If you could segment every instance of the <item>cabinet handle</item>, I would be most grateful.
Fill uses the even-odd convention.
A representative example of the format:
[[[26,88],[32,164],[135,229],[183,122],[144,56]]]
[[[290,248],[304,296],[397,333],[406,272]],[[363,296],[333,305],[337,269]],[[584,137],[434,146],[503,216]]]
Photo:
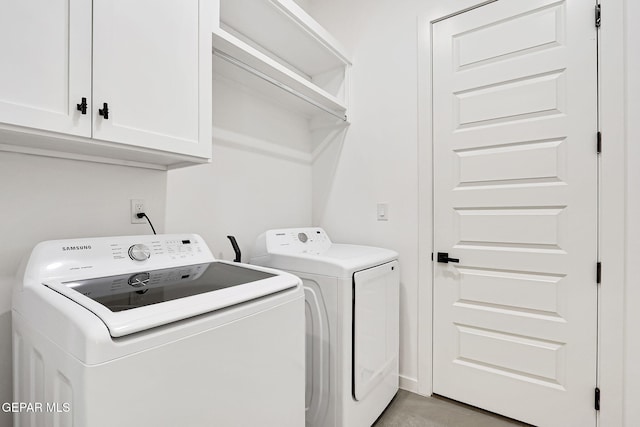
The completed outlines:
[[[108,105],[107,103],[103,103],[103,108],[98,110],[98,114],[104,118],[106,121],[109,117],[109,110]]]
[[[87,111],[87,99],[84,97],[82,97],[81,100],[82,102],[79,104],[77,104],[77,110],[82,112],[81,113],[81,114],[86,115]]]

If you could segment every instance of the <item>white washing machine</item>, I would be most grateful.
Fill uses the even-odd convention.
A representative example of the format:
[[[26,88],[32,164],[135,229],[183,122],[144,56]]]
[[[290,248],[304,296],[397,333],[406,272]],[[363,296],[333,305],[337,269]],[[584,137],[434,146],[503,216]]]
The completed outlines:
[[[36,246],[25,268],[23,281],[14,288],[12,313],[13,317],[14,393],[14,426],[136,427],[283,426],[300,427],[304,422],[304,295],[300,280],[293,275],[270,269],[215,260],[202,238],[196,235],[150,235],[49,241]]]
[[[292,229],[270,230],[258,237],[250,263],[280,269],[301,277],[304,287],[306,310],[306,425],[311,427],[368,427],[379,417],[398,390],[399,378],[399,270],[396,252],[380,248],[332,243],[322,228],[298,228]]]

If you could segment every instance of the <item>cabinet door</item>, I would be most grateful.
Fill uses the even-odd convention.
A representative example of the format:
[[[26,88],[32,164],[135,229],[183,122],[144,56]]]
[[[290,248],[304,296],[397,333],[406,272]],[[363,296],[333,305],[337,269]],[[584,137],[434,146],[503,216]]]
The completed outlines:
[[[0,0],[0,123],[41,129],[89,137],[91,132],[91,2],[83,0]],[[81,103],[84,96],[89,108],[84,116],[75,106]]]
[[[93,138],[183,154],[210,157],[211,143],[211,29],[201,7],[206,7],[207,0],[94,0],[93,113]],[[107,104],[108,117],[99,113]]]

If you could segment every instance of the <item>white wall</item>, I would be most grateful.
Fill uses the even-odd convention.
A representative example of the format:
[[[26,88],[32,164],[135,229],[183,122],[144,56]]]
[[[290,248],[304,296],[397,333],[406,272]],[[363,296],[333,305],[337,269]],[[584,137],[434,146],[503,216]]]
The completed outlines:
[[[294,0],[299,6],[308,11],[309,11],[310,5],[310,0]]]
[[[403,1],[401,7],[393,0],[368,1],[364,0],[348,1],[328,0],[312,2],[311,13],[351,52],[353,64],[351,79],[349,119],[352,123],[346,134],[345,142],[329,146],[314,166],[314,223],[325,228],[334,242],[365,244],[390,248],[399,252],[401,269],[400,368],[404,387],[415,389],[418,363],[417,356],[417,260],[418,242],[417,237],[418,209],[417,118],[417,51],[416,20],[419,1]],[[376,221],[376,206],[378,202],[389,203],[389,221]]]
[[[640,361],[640,335],[638,331],[640,324],[640,280],[636,269],[640,254],[640,126],[640,50],[637,45],[640,41],[640,29],[637,24],[640,14],[640,3],[636,0],[627,0],[625,4],[626,56],[626,98],[627,186],[627,203],[626,222],[627,232],[626,277],[625,338],[626,342],[625,355],[625,386],[624,390],[625,426],[640,426]]]
[[[252,247],[258,235],[268,229],[311,225],[311,166],[308,160],[310,141],[308,120],[276,106],[269,100],[250,92],[223,78],[214,79],[214,123],[213,160],[210,164],[168,171],[166,232],[192,232],[201,234],[217,258],[233,260],[234,254],[226,235],[234,235],[237,239],[243,255],[242,260],[248,262]]]
[[[14,283],[14,276],[22,258],[28,255],[35,244],[44,240],[96,236],[146,234],[151,232],[147,224],[133,225],[129,221],[130,198],[142,198],[146,200],[148,213],[159,233],[163,231],[164,225],[165,207],[166,173],[158,171],[0,152],[0,307],[0,402],[12,402],[11,363],[11,290]],[[0,426],[11,426],[11,415],[0,411]]]
[[[418,373],[429,360],[418,360],[419,334],[430,334],[430,323],[419,326],[418,319],[422,314],[418,312],[420,288],[428,288],[429,282],[419,283],[418,274],[421,263],[430,262],[427,258],[421,260],[418,253],[420,214],[425,225],[431,223],[431,206],[419,206],[420,192],[431,191],[419,185],[419,164],[430,164],[430,160],[418,156],[431,151],[429,147],[419,147],[418,127],[423,125],[418,113],[431,115],[422,105],[429,105],[428,99],[420,99],[419,84],[429,83],[427,74],[418,76],[419,51],[428,56],[428,39],[418,40],[418,30],[424,17],[439,17],[481,2],[476,0],[460,0],[444,2],[377,0],[373,2],[365,0],[318,0],[310,2],[309,12],[351,51],[353,60],[349,117],[352,124],[343,143],[328,148],[314,166],[314,223],[325,228],[334,241],[368,244],[391,248],[399,252],[401,267],[401,341],[400,358],[401,386],[411,390],[418,391]],[[378,202],[389,202],[389,222],[376,221],[376,206]],[[421,392],[429,392],[430,380],[425,378]]]
[[[311,223],[310,176],[310,166],[215,143],[213,149],[214,160],[211,164],[170,171],[167,189],[167,232],[187,232],[201,234],[217,259],[233,260],[234,253],[226,235],[235,235],[241,249],[243,262],[248,262],[252,247],[258,235],[268,229],[301,226],[307,226]]]

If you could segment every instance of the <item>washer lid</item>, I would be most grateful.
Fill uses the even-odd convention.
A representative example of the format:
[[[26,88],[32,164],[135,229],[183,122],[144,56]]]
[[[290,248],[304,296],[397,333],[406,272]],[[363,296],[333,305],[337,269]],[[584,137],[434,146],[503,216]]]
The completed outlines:
[[[335,277],[350,277],[355,272],[395,260],[399,257],[395,251],[382,248],[366,246],[343,244],[331,244],[327,249],[319,253],[315,252],[271,252],[264,256],[252,259],[252,264],[262,265],[294,272],[314,274]]]
[[[109,330],[112,337],[119,337],[241,303],[294,287],[299,284],[293,276],[266,271],[258,268],[248,267],[222,261],[184,266],[171,268],[64,282],[54,281],[45,283],[46,286],[67,297],[91,311],[103,321]]]

